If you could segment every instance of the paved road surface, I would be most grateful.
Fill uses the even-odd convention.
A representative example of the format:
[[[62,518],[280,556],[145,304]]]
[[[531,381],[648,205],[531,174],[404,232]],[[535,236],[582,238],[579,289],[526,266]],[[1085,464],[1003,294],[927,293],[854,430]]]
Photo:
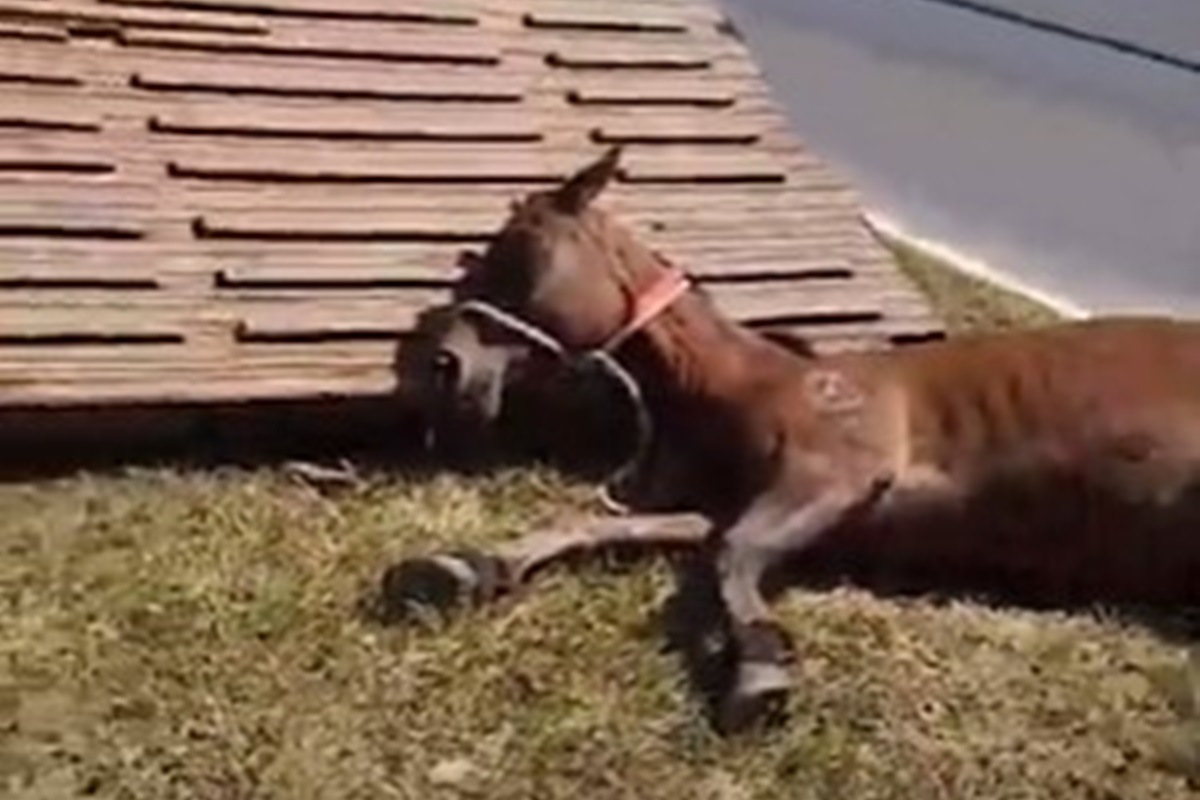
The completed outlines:
[[[1200,0],[721,0],[749,42],[779,101],[788,109],[802,138],[857,182],[871,206],[913,231],[980,259],[1018,282],[1091,310],[1200,312]]]

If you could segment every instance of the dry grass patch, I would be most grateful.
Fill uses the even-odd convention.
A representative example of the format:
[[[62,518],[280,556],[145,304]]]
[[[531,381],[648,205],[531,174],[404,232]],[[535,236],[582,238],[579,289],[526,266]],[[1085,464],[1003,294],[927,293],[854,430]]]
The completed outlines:
[[[584,509],[587,492],[550,474],[522,472],[477,479],[381,477],[338,497],[326,498],[268,471],[185,475],[156,470],[0,489],[0,596],[6,606],[0,670],[0,782],[10,797],[217,798],[577,798],[887,798],[1181,798],[1190,796],[1184,778],[1163,761],[1162,741],[1189,708],[1185,650],[1135,628],[1100,619],[879,600],[861,592],[793,593],[784,600],[784,615],[804,656],[793,725],[764,739],[724,742],[711,735],[656,627],[656,613],[673,588],[670,573],[662,561],[626,570],[553,571],[522,601],[437,626],[379,629],[356,613],[363,588],[394,558],[444,545],[513,535],[532,524]]]

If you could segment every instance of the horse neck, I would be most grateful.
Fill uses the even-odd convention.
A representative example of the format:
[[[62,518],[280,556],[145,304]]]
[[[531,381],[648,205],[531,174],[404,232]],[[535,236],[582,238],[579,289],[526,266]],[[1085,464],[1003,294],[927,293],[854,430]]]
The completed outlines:
[[[719,313],[708,299],[693,289],[682,296],[627,345],[627,365],[642,385],[652,406],[664,404],[710,407],[735,404],[746,395],[748,383],[754,378],[755,366],[762,363],[764,349],[771,347]]]
[[[754,405],[747,401],[764,375],[779,365],[783,350],[725,317],[698,288],[689,290],[622,347],[618,355],[642,386],[649,408],[660,424],[694,418],[697,411],[700,419],[712,420],[713,410],[729,420],[743,415],[745,409]],[[605,238],[617,245],[609,252],[620,262],[613,266],[633,284],[649,285],[672,265],[665,257],[641,243],[629,230],[609,220]]]

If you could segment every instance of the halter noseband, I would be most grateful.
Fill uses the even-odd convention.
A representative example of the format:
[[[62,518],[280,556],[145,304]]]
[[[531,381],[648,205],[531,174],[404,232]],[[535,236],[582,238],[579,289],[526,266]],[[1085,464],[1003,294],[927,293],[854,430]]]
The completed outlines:
[[[598,346],[580,351],[573,351],[547,331],[491,303],[481,300],[466,300],[455,304],[455,310],[479,315],[519,335],[564,361],[587,359],[602,353],[612,355],[627,341],[652,323],[691,288],[691,279],[685,271],[672,265],[644,290],[634,295],[628,320]]]

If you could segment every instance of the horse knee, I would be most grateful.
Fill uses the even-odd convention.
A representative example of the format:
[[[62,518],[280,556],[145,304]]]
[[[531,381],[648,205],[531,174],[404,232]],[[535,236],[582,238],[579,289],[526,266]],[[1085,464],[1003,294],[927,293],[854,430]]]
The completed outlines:
[[[769,553],[763,549],[746,542],[728,540],[723,543],[717,558],[717,571],[723,603],[735,624],[747,625],[768,615],[760,584],[770,560]]]

